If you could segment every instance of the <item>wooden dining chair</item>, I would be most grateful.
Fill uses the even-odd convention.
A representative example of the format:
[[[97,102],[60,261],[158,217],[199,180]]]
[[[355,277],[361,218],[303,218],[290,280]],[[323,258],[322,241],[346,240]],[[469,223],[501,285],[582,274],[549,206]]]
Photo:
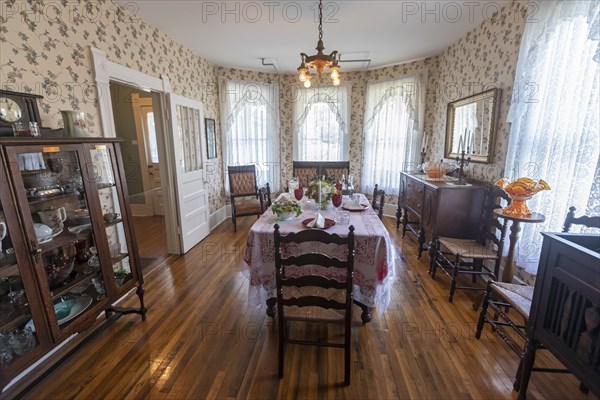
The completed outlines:
[[[383,214],[383,210],[385,198],[385,191],[382,189],[378,189],[378,184],[375,184],[373,193],[372,198],[372,208],[378,212],[379,219],[382,220]]]
[[[345,367],[344,382],[346,386],[350,384],[352,302],[354,255],[354,227],[350,225],[347,238],[334,234],[330,234],[322,230],[310,229],[295,233],[281,234],[279,225],[275,225],[274,235],[278,318],[279,332],[279,379],[284,377],[285,344],[300,344],[344,348],[344,363]],[[344,325],[344,342],[312,341],[304,339],[290,338],[288,324],[292,321],[303,321]],[[315,249],[326,247],[331,250],[331,245],[337,245],[342,259],[316,252]],[[300,251],[289,251],[293,248]],[[322,267],[317,270],[315,266]]]
[[[497,333],[510,348],[518,355],[520,360],[513,386],[514,390],[518,391],[520,386],[523,358],[527,341],[527,323],[529,318],[534,290],[533,286],[491,281],[487,285],[475,334],[478,340],[486,323],[492,327],[492,331]],[[564,222],[563,232],[568,232],[573,224],[577,224],[592,228],[600,228],[600,216],[589,216],[575,217],[576,207],[570,207]],[[534,371],[545,372],[569,372],[564,369],[533,368]],[[585,392],[586,388],[579,388]]]
[[[453,301],[454,294],[456,289],[479,290],[486,290],[480,286],[458,286],[458,277],[462,274],[471,275],[473,284],[475,284],[477,276],[486,275],[494,279],[498,276],[508,220],[501,224],[492,212],[497,208],[501,208],[498,199],[503,198],[510,204],[511,200],[505,191],[494,185],[487,184],[480,226],[475,240],[447,237],[437,237],[429,250],[430,258],[430,267],[429,272],[434,280],[438,267],[451,281],[449,297],[449,302]],[[487,267],[486,262],[493,263],[493,268]],[[498,229],[499,235],[495,235]]]
[[[246,165],[242,166],[228,166],[232,220],[234,227],[234,231],[237,231],[236,221],[237,217],[255,215],[260,216],[271,206],[270,187],[268,183],[263,187],[258,188],[256,176],[256,167],[253,165]]]

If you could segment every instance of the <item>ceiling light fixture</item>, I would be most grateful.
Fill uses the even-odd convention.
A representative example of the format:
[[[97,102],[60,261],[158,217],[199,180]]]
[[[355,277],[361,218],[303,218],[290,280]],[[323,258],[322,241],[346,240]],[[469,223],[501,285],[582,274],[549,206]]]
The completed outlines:
[[[329,68],[331,78],[334,86],[340,85],[339,68],[337,57],[337,50],[328,55],[323,53],[324,47],[322,39],[323,35],[322,24],[322,13],[323,7],[322,0],[319,0],[319,40],[316,48],[317,54],[310,56],[304,53],[300,53],[302,60],[301,64],[298,69],[300,82],[303,82],[305,88],[311,87],[311,81],[310,68],[316,69],[319,81],[325,68]]]

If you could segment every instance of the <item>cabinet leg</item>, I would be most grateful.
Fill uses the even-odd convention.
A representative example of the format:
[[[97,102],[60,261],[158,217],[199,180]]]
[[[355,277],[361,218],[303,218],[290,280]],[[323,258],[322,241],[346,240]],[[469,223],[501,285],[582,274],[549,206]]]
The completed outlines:
[[[401,222],[402,216],[402,208],[399,206],[396,212],[396,229],[398,230]]]
[[[407,229],[408,223],[409,223],[408,218],[408,212],[404,209],[402,214],[401,221],[403,226],[402,237],[403,238],[405,237]]]
[[[146,321],[146,309],[144,303],[144,296],[145,290],[143,286],[144,285],[139,285],[136,291],[137,296],[138,295],[140,302],[140,314],[142,318],[142,321]]]
[[[421,228],[418,233],[417,239],[418,245],[418,257],[416,258],[420,259],[423,251],[424,250],[425,236],[425,231]]]

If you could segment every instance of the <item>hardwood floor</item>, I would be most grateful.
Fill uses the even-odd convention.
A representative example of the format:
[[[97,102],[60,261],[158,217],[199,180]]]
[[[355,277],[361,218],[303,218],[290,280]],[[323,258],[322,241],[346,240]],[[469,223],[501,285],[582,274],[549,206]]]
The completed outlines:
[[[133,217],[133,223],[136,237],[138,244],[138,249],[145,275],[151,270],[157,266],[170,256],[167,251],[166,230],[164,216],[150,216],[148,217]]]
[[[24,396],[29,399],[201,399],[266,398],[331,399],[335,398],[386,399],[390,398],[441,399],[513,399],[512,382],[517,366],[517,357],[487,326],[480,341],[473,337],[478,313],[471,308],[473,294],[458,291],[453,304],[447,302],[449,283],[444,278],[433,281],[427,273],[427,266],[416,258],[413,243],[409,238],[402,240],[395,230],[395,220],[383,218],[402,254],[389,308],[382,316],[374,313],[372,322],[362,326],[358,307],[354,309],[351,386],[343,386],[343,350],[289,345],[286,354],[285,378],[277,378],[277,323],[265,315],[266,306],[252,308],[247,305],[248,280],[242,275],[247,230],[256,219],[248,217],[239,220],[237,233],[233,232],[231,221],[227,220],[213,231],[209,237],[183,257],[168,260],[146,276],[147,322],[142,322],[137,316],[123,316],[91,340]],[[534,373],[530,386],[529,399],[593,399],[593,395],[584,395],[578,391],[579,382],[571,375]],[[292,330],[315,335],[336,334],[316,326],[294,326]],[[538,358],[540,365],[557,365],[543,350]],[[124,305],[135,305],[136,297],[132,294]]]

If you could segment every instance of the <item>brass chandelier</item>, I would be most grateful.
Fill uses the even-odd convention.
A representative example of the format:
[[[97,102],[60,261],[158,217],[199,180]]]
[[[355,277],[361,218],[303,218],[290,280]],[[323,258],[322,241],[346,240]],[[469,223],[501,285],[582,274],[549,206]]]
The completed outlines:
[[[300,67],[297,69],[299,73],[299,80],[303,83],[305,88],[310,88],[312,76],[310,74],[310,68],[316,69],[319,79],[320,79],[325,68],[329,68],[331,78],[334,86],[340,85],[339,68],[337,57],[337,50],[328,55],[323,53],[324,47],[322,37],[323,37],[322,22],[322,13],[323,7],[322,0],[319,0],[319,40],[316,48],[317,54],[310,56],[304,53],[300,54],[302,59]]]

